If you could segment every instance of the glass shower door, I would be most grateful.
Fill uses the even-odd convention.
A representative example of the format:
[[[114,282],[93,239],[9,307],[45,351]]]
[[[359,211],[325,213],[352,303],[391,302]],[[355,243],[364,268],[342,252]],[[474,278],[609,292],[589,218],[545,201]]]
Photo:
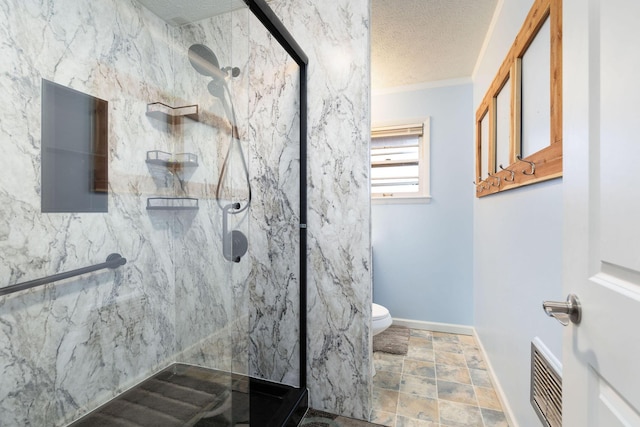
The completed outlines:
[[[0,86],[6,99],[0,106],[0,137],[6,161],[0,172],[0,275],[5,278],[0,287],[0,409],[2,426],[65,425],[87,415],[73,425],[92,425],[127,420],[155,425],[279,425],[306,396],[301,354],[304,350],[301,303],[304,288],[301,213],[301,70],[255,15],[268,8],[263,1],[205,0],[193,10],[178,2],[163,6],[152,0],[140,0],[112,3],[59,0],[43,3],[0,0],[2,51]]]

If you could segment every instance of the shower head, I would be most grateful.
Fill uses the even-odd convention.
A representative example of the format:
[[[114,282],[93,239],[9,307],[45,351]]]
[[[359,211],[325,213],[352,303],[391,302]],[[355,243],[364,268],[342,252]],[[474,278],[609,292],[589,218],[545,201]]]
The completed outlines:
[[[188,55],[190,63],[197,72],[203,75],[211,77],[215,80],[219,80],[224,81],[227,76],[227,73],[221,70],[216,56],[212,50],[206,46],[201,44],[194,44],[189,48]]]
[[[209,92],[216,97],[221,99],[224,95],[224,88],[229,77],[237,77],[240,73],[239,67],[226,67],[221,69],[217,58],[213,51],[205,45],[199,44],[194,44],[189,47],[188,57],[191,64],[196,71],[201,74],[212,78],[207,87]]]

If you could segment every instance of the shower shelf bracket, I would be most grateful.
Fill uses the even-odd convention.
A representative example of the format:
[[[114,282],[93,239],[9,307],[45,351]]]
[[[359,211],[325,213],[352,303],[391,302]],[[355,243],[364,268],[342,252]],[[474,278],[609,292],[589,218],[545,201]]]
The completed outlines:
[[[199,109],[198,105],[192,105],[177,107],[173,107],[160,102],[155,102],[153,103],[147,104],[147,108],[146,115],[156,119],[163,119],[170,123],[174,123],[178,118],[185,117],[198,122]]]
[[[146,163],[148,164],[165,167],[168,169],[181,169],[185,167],[198,167],[198,155],[191,153],[182,153],[174,154],[157,150],[147,151]]]
[[[183,197],[155,197],[147,199],[147,203],[146,210],[165,210],[176,211],[199,210],[199,202],[197,198]]]

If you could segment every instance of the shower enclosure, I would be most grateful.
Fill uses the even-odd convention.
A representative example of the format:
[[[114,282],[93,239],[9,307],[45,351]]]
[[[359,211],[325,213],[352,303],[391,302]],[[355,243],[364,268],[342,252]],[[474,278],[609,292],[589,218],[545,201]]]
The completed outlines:
[[[143,0],[80,2],[73,0],[0,0],[0,92],[0,139],[5,163],[0,170],[0,420],[1,426],[126,425],[275,426],[296,424],[306,408],[306,56],[263,0],[210,0],[174,2]]]

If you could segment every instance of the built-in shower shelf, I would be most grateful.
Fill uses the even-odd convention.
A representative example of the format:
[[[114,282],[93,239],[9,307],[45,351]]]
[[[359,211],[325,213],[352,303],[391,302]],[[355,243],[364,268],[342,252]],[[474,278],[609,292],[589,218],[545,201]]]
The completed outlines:
[[[147,210],[170,210],[174,211],[199,210],[198,199],[194,198],[184,197],[155,197],[147,199]]]
[[[178,169],[186,167],[198,167],[198,155],[191,153],[182,153],[174,154],[157,150],[147,151],[146,163],[165,167],[169,169]]]
[[[186,117],[197,122],[198,118],[198,105],[192,105],[177,107],[173,107],[160,102],[147,104],[147,110],[146,115],[157,119],[163,119],[172,124],[177,118]]]

